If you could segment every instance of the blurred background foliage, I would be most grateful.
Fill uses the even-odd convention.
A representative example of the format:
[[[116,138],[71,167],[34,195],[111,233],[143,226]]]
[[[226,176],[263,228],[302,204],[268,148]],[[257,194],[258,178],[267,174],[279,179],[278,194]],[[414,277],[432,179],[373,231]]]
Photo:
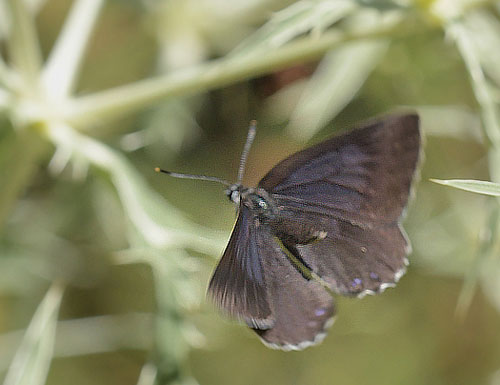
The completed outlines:
[[[233,2],[220,0],[0,0],[0,367],[4,384],[230,384],[500,384],[500,271],[497,200],[500,178],[500,2],[475,0],[242,0]],[[154,165],[187,173],[203,173],[234,180],[249,120],[258,119],[260,128],[249,161],[244,182],[252,186],[279,160],[309,143],[318,141],[365,118],[393,110],[402,105],[418,110],[426,138],[425,165],[405,224],[413,244],[410,270],[394,291],[361,300],[338,298],[339,317],[323,345],[300,352],[287,353],[266,349],[249,330],[221,318],[203,298],[207,280],[228,239],[235,213],[218,184],[170,179],[153,173]],[[430,182],[434,178],[456,189]]]

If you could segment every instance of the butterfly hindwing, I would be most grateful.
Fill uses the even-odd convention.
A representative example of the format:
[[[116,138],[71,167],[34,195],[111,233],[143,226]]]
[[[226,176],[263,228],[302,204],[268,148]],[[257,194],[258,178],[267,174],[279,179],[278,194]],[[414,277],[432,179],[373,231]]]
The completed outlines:
[[[333,321],[334,309],[332,297],[316,280],[304,277],[299,268],[288,258],[281,242],[273,236],[269,230],[264,227],[257,234],[259,246],[266,256],[262,262],[267,288],[269,300],[275,322],[272,328],[265,330],[253,329],[268,346],[285,350],[298,350],[317,343],[323,339],[327,329]]]
[[[330,288],[338,293],[348,295],[360,295],[376,293],[394,285],[405,272],[407,261],[406,256],[409,251],[409,245],[403,231],[397,223],[393,224],[361,225],[352,223],[339,217],[333,218],[326,215],[306,213],[299,211],[286,210],[282,212],[283,217],[288,224],[287,228],[302,229],[303,233],[292,236],[288,234],[279,234],[284,239],[290,239],[296,242],[295,247],[299,256],[310,269],[327,282]],[[315,240],[312,234],[319,234]],[[302,235],[305,233],[310,234],[309,237]]]

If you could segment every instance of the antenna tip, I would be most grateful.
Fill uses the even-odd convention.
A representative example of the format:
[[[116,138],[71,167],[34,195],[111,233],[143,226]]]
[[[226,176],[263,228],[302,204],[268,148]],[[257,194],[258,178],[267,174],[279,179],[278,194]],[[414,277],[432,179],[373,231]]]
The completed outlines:
[[[155,167],[154,170],[155,172],[160,173],[161,171],[161,169],[159,167]]]

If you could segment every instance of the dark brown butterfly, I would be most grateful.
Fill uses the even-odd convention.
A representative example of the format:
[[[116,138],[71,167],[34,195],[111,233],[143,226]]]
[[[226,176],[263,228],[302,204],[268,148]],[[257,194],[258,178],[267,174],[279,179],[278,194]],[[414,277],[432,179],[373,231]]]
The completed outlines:
[[[400,223],[409,195],[420,153],[419,117],[415,114],[388,115],[367,123],[345,134],[334,137],[290,156],[273,167],[255,188],[244,187],[241,183],[246,158],[255,134],[255,121],[251,124],[238,175],[238,182],[234,184],[212,177],[179,174],[156,169],[177,177],[218,181],[228,186],[225,194],[239,207],[238,217],[227,247],[210,281],[208,294],[218,307],[229,316],[243,321],[256,332],[266,345],[285,350],[298,350],[320,342],[326,334],[326,329],[333,323],[334,309],[332,293],[361,297],[367,294],[376,294],[395,284],[405,272],[410,245]]]

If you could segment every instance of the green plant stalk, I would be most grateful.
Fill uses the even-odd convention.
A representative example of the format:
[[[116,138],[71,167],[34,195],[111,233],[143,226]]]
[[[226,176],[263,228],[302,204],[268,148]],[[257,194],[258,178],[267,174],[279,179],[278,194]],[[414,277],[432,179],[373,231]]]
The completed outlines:
[[[470,38],[465,27],[459,19],[451,22],[446,29],[454,39],[470,76],[471,84],[475,97],[480,106],[483,123],[484,134],[488,141],[489,148],[488,150],[490,159],[497,159],[500,148],[500,121],[494,96],[492,94],[473,43]],[[464,284],[457,303],[456,312],[459,317],[464,317],[470,305],[475,290],[477,279],[486,258],[492,251],[494,242],[481,242],[471,270],[464,280]],[[490,231],[493,239],[497,239],[498,233],[497,227],[499,212],[497,208],[491,212],[490,217],[484,227],[486,231]],[[497,178],[498,174],[498,163],[490,161],[490,171],[493,181],[498,182]],[[488,188],[493,187],[491,183]]]
[[[346,42],[364,39],[378,39],[384,37],[394,36],[404,28],[399,23],[371,30],[349,34],[341,33],[337,31],[327,32],[316,39],[309,37],[302,38],[264,55],[224,58],[202,65],[162,76],[151,78],[79,98],[69,101],[64,118],[71,126],[84,127],[93,123],[101,123],[102,119],[117,118],[129,113],[135,112],[150,104],[164,99],[202,92],[217,88],[282,69],[296,64],[318,59],[331,49]]]
[[[147,241],[149,245],[162,248],[186,248],[206,253],[219,254],[221,242],[208,237],[207,231],[181,219],[175,223],[162,223],[157,218],[153,218],[137,198],[141,194],[138,187],[146,184],[138,173],[128,163],[121,153],[90,137],[78,132],[71,127],[57,122],[53,122],[45,126],[47,138],[58,147],[67,149],[74,155],[78,155],[108,174],[116,188],[125,211],[139,232]],[[164,201],[161,197],[151,191],[147,199]]]
[[[470,75],[472,88],[475,96],[481,108],[484,124],[484,132],[489,141],[496,149],[500,149],[500,126],[494,98],[492,95],[479,60],[475,52],[474,46],[460,21],[456,21],[451,23],[447,29],[455,39],[458,48]]]
[[[183,306],[182,301],[184,293],[180,292],[181,288],[180,281],[186,278],[181,275],[183,270],[176,270],[180,267],[173,261],[184,258],[183,252],[170,251],[169,258],[156,258],[149,260],[153,270],[156,295],[157,313],[155,319],[155,343],[153,357],[153,362],[157,370],[155,384],[183,383],[187,378],[182,364],[185,360],[191,346],[183,330],[189,322],[186,318],[185,313],[181,310]]]
[[[347,44],[334,51],[327,53],[302,93],[299,100],[290,117],[287,129],[295,138],[299,138],[303,141],[309,139],[320,129],[337,115],[354,97],[385,54],[389,45],[388,39],[380,39],[376,41],[363,41]],[[339,94],[338,89],[344,90]]]
[[[65,98],[72,90],[80,68],[89,39],[103,4],[103,0],[79,0],[74,2],[69,15],[66,20],[57,40],[45,65],[42,76],[46,91],[55,98]]]
[[[37,84],[38,80],[38,76],[42,63],[42,57],[33,18],[26,6],[25,1],[17,0],[8,0],[8,4],[10,9],[12,20],[12,29],[8,41],[8,50],[11,58],[12,66],[20,71],[26,78],[27,84]]]
[[[463,321],[470,307],[478,283],[478,279],[481,273],[481,270],[486,262],[493,256],[495,248],[498,243],[499,233],[498,233],[500,209],[497,202],[491,201],[493,204],[488,220],[486,228],[486,235],[481,238],[479,236],[478,248],[478,252],[471,265],[469,270],[465,274],[463,285],[458,298],[455,313],[459,318]]]
[[[155,365],[151,363],[147,362],[143,366],[139,375],[138,382],[137,380],[137,385],[153,385],[155,384],[158,371]]]
[[[53,352],[58,314],[64,290],[64,285],[60,282],[54,282],[38,307],[25,333],[23,340],[14,357],[4,381],[3,385],[20,385],[24,384],[41,385],[45,383],[53,356]]]
[[[10,79],[11,76],[10,71],[0,54],[0,87],[4,88],[8,88],[9,87],[11,82]]]
[[[30,130],[24,130],[16,134],[12,134],[11,140],[4,140],[0,149],[0,220],[0,231],[6,221],[8,216],[18,199],[23,193],[32,180],[32,177],[36,171],[39,161],[46,156],[50,148],[50,144],[38,135]]]
[[[123,314],[94,316],[82,318],[59,320],[57,324],[54,351],[54,358],[76,357],[86,355],[107,353],[116,351],[117,346],[132,350],[150,350],[153,345],[151,331],[154,315],[150,313],[131,312]],[[0,372],[5,372],[23,338],[25,330],[17,329],[0,335],[0,345],[2,349],[0,356]],[[103,334],[108,338],[102,339]]]

